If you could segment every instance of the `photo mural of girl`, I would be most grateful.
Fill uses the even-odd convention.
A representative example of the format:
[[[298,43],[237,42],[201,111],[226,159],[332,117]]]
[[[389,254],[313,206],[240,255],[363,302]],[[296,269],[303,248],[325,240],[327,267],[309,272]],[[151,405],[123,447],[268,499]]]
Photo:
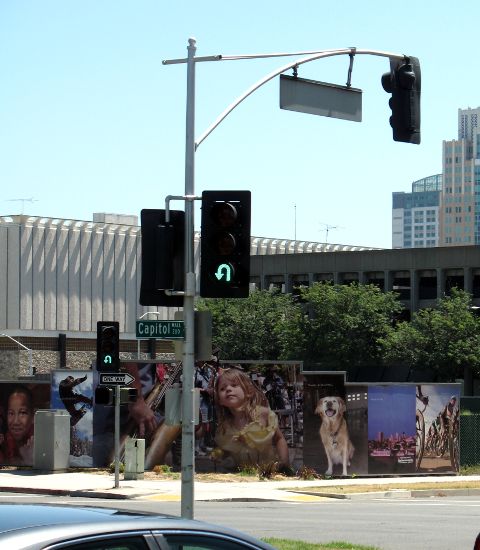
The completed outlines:
[[[34,419],[36,410],[49,408],[50,400],[50,385],[43,383],[33,383],[1,382],[0,387],[0,407],[3,411],[0,415],[3,419],[3,432],[0,438],[0,464],[4,465],[33,466],[34,434]]]
[[[7,402],[6,412],[7,420],[7,430],[4,441],[4,453],[6,461],[10,464],[21,465],[29,465],[33,464],[33,448],[34,418],[33,397],[31,391],[25,386],[19,385],[14,387],[9,396]]]
[[[224,467],[239,468],[277,462],[280,468],[290,468],[288,445],[280,429],[277,415],[270,408],[266,397],[259,387],[255,385],[246,373],[236,368],[230,368],[220,372],[215,383],[215,400],[217,411],[217,426],[215,440],[217,446],[211,454],[214,461],[221,462]]]

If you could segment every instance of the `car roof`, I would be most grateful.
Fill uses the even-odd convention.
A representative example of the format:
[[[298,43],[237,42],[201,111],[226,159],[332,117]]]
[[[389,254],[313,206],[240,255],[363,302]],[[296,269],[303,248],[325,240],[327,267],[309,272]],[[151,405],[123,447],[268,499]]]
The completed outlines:
[[[70,506],[50,504],[6,504],[0,503],[0,532],[37,526],[57,525],[67,523],[96,523],[108,521],[134,521],[140,518],[145,519],[153,516],[159,518],[175,518],[175,516],[171,516],[139,512],[127,511],[115,508],[111,508],[76,506]]]
[[[273,547],[246,534],[226,527],[195,520],[191,520],[172,515],[123,510],[109,507],[89,507],[73,505],[37,504],[0,504],[0,548],[38,548],[65,540],[92,535],[134,531],[138,532],[155,531],[159,532],[185,530],[197,533],[205,532],[221,534],[247,541],[256,546],[268,549]]]

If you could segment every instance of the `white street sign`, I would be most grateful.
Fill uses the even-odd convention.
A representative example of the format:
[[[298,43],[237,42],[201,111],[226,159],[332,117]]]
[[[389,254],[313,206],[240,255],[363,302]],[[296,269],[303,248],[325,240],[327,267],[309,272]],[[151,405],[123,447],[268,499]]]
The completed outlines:
[[[115,374],[107,373],[100,373],[100,384],[103,385],[124,385],[122,386],[128,385],[136,379],[128,373],[113,373]]]

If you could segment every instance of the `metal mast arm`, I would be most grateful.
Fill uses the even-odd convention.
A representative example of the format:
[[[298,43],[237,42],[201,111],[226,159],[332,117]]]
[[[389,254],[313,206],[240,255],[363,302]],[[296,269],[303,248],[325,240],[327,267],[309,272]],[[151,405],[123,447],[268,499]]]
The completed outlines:
[[[280,74],[294,67],[319,59],[338,55],[363,54],[375,55],[397,59],[403,59],[406,55],[372,50],[359,50],[355,48],[349,48],[340,50],[329,50],[318,52],[303,58],[293,61],[270,73],[258,81],[248,89],[223,111],[219,116],[195,142],[195,150],[225,118],[242,102],[250,95],[262,86]],[[218,60],[226,61],[231,60],[250,59],[296,55],[292,54],[283,53],[281,54],[262,54],[247,56],[219,56]]]

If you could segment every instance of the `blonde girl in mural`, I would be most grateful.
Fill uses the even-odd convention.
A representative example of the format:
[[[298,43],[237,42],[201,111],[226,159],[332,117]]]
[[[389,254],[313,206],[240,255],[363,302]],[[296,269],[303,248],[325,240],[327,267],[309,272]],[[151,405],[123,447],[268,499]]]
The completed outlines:
[[[235,368],[220,371],[215,384],[215,399],[218,422],[215,439],[217,447],[212,453],[212,460],[219,461],[230,458],[234,467],[239,468],[277,462],[279,470],[290,471],[288,446],[284,436],[279,428],[277,415],[269,408],[267,399],[261,390],[253,383],[245,372]]]

